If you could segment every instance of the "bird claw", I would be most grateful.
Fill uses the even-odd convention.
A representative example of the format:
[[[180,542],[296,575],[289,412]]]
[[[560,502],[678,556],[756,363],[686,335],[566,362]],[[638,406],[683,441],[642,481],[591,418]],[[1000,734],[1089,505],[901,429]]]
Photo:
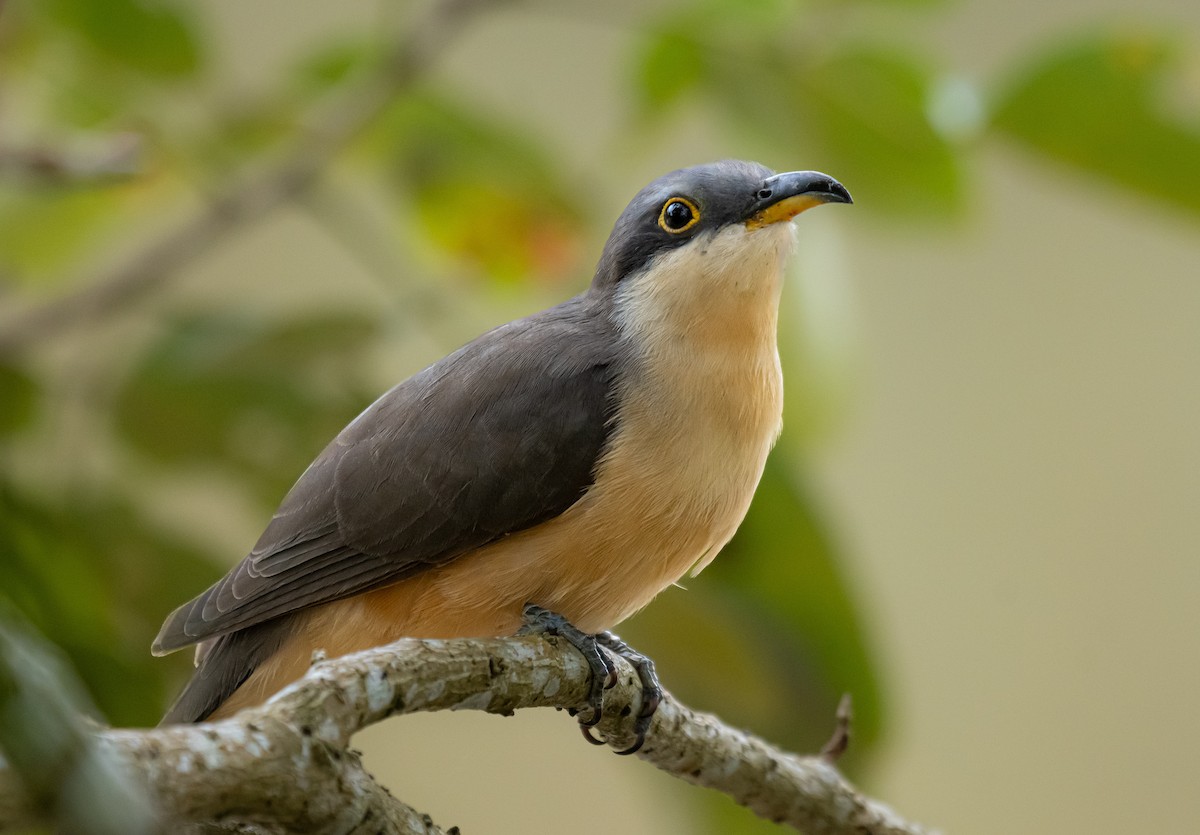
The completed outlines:
[[[564,639],[583,655],[592,672],[588,704],[591,714],[579,719],[580,725],[587,729],[599,723],[602,717],[603,691],[616,685],[617,679],[617,669],[596,638],[580,630],[559,614],[533,604],[526,604],[523,610],[523,624],[517,635],[537,634],[556,635]]]
[[[629,748],[615,752],[621,755],[630,755],[641,749],[654,714],[661,702],[663,693],[652,660],[633,649],[611,632],[588,635],[574,626],[561,615],[534,604],[526,604],[523,610],[523,624],[517,635],[538,634],[558,635],[578,650],[588,663],[592,673],[588,704],[591,712],[578,720],[584,738],[590,743],[596,745],[606,744],[604,739],[596,736],[591,729],[601,721],[603,692],[615,686],[618,679],[617,667],[609,657],[609,652],[619,655],[630,663],[637,673],[642,687],[641,707],[633,725],[635,741]]]
[[[592,745],[601,746],[606,744],[604,739],[596,736],[592,732],[591,726],[581,721],[579,725],[580,730],[585,740]]]
[[[604,632],[596,636],[597,643],[628,661],[637,673],[642,689],[641,707],[633,725],[635,740],[634,744],[628,748],[615,752],[621,755],[631,755],[641,749],[653,717],[662,701],[663,691],[652,660],[648,657],[636,651],[614,634],[610,632]]]

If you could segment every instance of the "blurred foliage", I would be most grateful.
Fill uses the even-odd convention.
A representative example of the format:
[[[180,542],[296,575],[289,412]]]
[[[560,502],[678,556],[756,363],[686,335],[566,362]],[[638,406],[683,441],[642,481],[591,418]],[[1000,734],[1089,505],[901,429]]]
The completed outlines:
[[[173,595],[184,595],[212,580],[212,559],[176,535],[158,529],[125,500],[78,491],[68,496],[36,497],[10,483],[0,483],[0,588],[41,633],[65,650],[106,717],[118,724],[153,724],[167,697],[168,675],[178,681],[179,667],[149,657],[147,648]]]
[[[147,647],[167,611],[201,590],[241,553],[215,553],[153,512],[146,499],[184,479],[215,479],[233,494],[250,497],[264,522],[293,479],[336,431],[380,391],[369,357],[389,333],[376,303],[348,294],[343,308],[323,302],[276,316],[251,311],[235,296],[213,297],[201,311],[160,285],[153,298],[130,296],[156,323],[151,331],[79,320],[71,326],[102,334],[105,350],[87,358],[98,382],[79,386],[61,348],[72,336],[68,328],[12,345],[0,363],[0,592],[70,656],[106,716],[123,725],[155,722],[187,660],[152,660]],[[623,21],[634,44],[626,66],[599,67],[625,83],[631,105],[621,130],[648,144],[697,112],[709,115],[730,145],[832,171],[852,187],[859,210],[890,220],[942,221],[964,212],[974,191],[970,164],[993,137],[1015,144],[1046,164],[1100,178],[1130,193],[1193,213],[1200,207],[1200,145],[1194,53],[1169,34],[1111,32],[1068,35],[1014,61],[983,89],[898,35],[880,40],[874,15],[931,14],[927,0],[853,0],[835,5],[780,0],[681,0],[673,9]],[[100,266],[155,240],[159,215],[186,217],[198,198],[221,191],[247,172],[266,172],[348,102],[378,93],[398,31],[383,25],[317,39],[287,69],[266,70],[255,93],[234,89],[214,67],[222,48],[205,7],[166,0],[10,0],[0,15],[0,329],[54,297],[92,290]],[[807,425],[792,421],[767,470],[747,521],[725,554],[682,595],[671,590],[630,624],[629,637],[657,658],[668,685],[685,698],[796,749],[814,749],[829,735],[840,694],[856,697],[856,740],[848,763],[860,762],[885,727],[886,690],[877,677],[866,623],[839,567],[840,543],[802,477]],[[589,244],[610,223],[577,198],[629,160],[597,160],[592,185],[565,174],[564,155],[548,148],[538,128],[443,81],[424,80],[395,90],[377,114],[336,148],[335,164],[381,193],[396,238],[425,248],[395,259],[411,269],[379,278],[398,297],[417,284],[405,275],[464,273],[538,304],[543,286],[586,277]],[[90,170],[98,156],[79,147],[117,145],[132,134],[141,140],[136,165],[124,176]],[[697,792],[720,831],[752,831],[759,823],[719,799]],[[55,433],[83,414],[94,433],[86,456]],[[815,380],[829,357],[797,357]],[[10,151],[32,149],[40,164],[22,167]],[[420,287],[450,297],[456,286],[447,280]],[[789,389],[789,399],[830,396]],[[391,374],[414,370],[393,357]]]
[[[185,15],[186,8],[180,3],[157,2],[149,3],[138,0],[108,0],[98,3],[87,0],[46,0],[43,10],[49,21],[93,51],[98,59],[147,76],[176,77],[194,74],[201,64],[202,45],[194,24]]]
[[[118,235],[126,228],[124,224],[135,220],[141,194],[122,184],[86,183],[35,187],[30,185],[11,187],[0,184],[0,264],[11,282],[31,285],[61,282],[65,272],[109,243],[111,236]]]
[[[0,362],[0,403],[4,407],[0,414],[0,438],[16,433],[31,422],[35,414],[37,387],[35,380],[27,373],[17,367]]]
[[[517,128],[509,129],[448,95],[419,92],[395,101],[361,144],[364,163],[389,174],[387,182],[398,200],[412,200],[421,234],[465,264],[481,269],[494,280],[512,283],[533,279],[560,280],[577,267],[576,251],[583,224],[565,181],[557,172],[553,160]]]
[[[363,315],[347,313],[271,322],[221,311],[184,316],[169,325],[162,340],[150,345],[131,373],[117,399],[114,413],[116,430],[130,448],[169,468],[216,467],[257,490],[264,506],[277,502],[318,450],[372,398],[360,379],[366,348],[378,337],[375,323]]]
[[[1055,46],[1019,72],[998,101],[994,118],[995,128],[1052,160],[1194,213],[1200,212],[1200,119],[1200,86],[1197,82],[1198,58],[1177,39],[1144,33],[1102,33]]]
[[[35,819],[45,817],[56,825],[34,830],[70,832],[82,835],[137,835],[155,832],[153,809],[145,792],[124,769],[114,768],[111,760],[97,754],[90,732],[96,710],[59,649],[34,632],[10,603],[0,597],[0,749],[6,769],[11,768],[17,776]],[[7,819],[6,831],[12,831],[12,818]],[[22,824],[17,824],[19,831],[27,831]]]
[[[946,216],[961,209],[964,186],[960,170],[964,153],[936,130],[926,114],[936,75],[923,57],[890,44],[886,46],[834,40],[805,50],[796,49],[804,19],[781,12],[788,4],[766,4],[776,12],[764,15],[761,25],[741,17],[739,26],[727,26],[728,15],[683,16],[683,25],[673,15],[665,28],[648,32],[643,41],[635,77],[640,87],[640,116],[652,124],[671,118],[674,104],[697,98],[717,109],[725,124],[737,125],[790,155],[813,160],[812,166],[831,171],[852,184],[857,204],[898,215]]]

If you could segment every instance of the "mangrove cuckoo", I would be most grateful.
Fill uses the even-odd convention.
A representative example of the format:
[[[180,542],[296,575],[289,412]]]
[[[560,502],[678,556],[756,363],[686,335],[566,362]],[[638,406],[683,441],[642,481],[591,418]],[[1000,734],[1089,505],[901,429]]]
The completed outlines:
[[[191,722],[224,716],[261,701],[305,673],[315,649],[331,657],[409,637],[506,637],[546,612],[557,613],[586,637],[615,626],[689,571],[700,572],[731,538],[745,514],[781,425],[782,381],[776,342],[778,304],[786,261],[795,244],[791,218],[816,204],[852,201],[844,186],[824,174],[808,171],[777,174],[752,162],[726,161],[673,171],[647,185],[618,217],[588,289],[567,302],[492,330],[391,389],[352,421],[299,477],[250,554],[213,586],[169,615],[152,649],[159,655],[196,643],[196,671],[163,722]]]

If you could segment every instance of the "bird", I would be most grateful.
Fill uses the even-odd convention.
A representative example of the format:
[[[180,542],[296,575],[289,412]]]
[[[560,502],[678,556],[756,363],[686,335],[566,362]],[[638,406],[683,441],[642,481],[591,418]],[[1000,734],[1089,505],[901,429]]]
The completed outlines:
[[[207,590],[169,614],[151,649],[158,656],[195,644],[195,672],[162,720],[165,725],[220,719],[263,701],[307,671],[315,650],[333,657],[407,638],[504,637],[532,627],[605,638],[601,646],[629,649],[607,631],[648,604],[660,591],[709,565],[743,520],[782,424],[783,383],[776,337],[780,295],[787,263],[797,244],[792,218],[817,204],[853,202],[848,191],[830,176],[814,171],[775,172],[757,163],[728,160],[673,170],[646,185],[618,215],[587,290],[557,305],[495,328],[391,388],[345,427],[299,477],[247,556]],[[592,649],[594,713],[599,717],[599,678],[612,667]],[[647,690],[657,685],[651,664],[638,669]]]

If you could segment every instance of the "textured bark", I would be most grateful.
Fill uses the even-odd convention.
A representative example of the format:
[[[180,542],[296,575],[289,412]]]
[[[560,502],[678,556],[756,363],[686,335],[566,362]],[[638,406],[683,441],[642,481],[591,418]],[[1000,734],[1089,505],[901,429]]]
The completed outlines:
[[[418,711],[472,709],[505,714],[528,706],[585,710],[590,672],[579,653],[554,638],[529,637],[503,640],[403,640],[389,646],[315,664],[307,676],[264,705],[220,722],[145,730],[103,730],[95,735],[102,754],[135,775],[148,791],[168,826],[220,823],[236,831],[267,831],[435,833],[444,831],[391,796],[368,776],[348,746],[354,732],[390,716]],[[639,757],[688,782],[723,792],[759,815],[805,832],[892,835],[928,832],[857,792],[825,757],[789,755],[746,733],[726,726],[715,717],[693,711],[667,695],[656,714]],[[632,742],[628,717],[637,714],[641,692],[634,671],[621,660],[618,684],[605,694],[605,718],[596,729],[619,751]],[[0,768],[1,828],[23,817],[21,805],[2,795],[11,789],[11,778]]]

